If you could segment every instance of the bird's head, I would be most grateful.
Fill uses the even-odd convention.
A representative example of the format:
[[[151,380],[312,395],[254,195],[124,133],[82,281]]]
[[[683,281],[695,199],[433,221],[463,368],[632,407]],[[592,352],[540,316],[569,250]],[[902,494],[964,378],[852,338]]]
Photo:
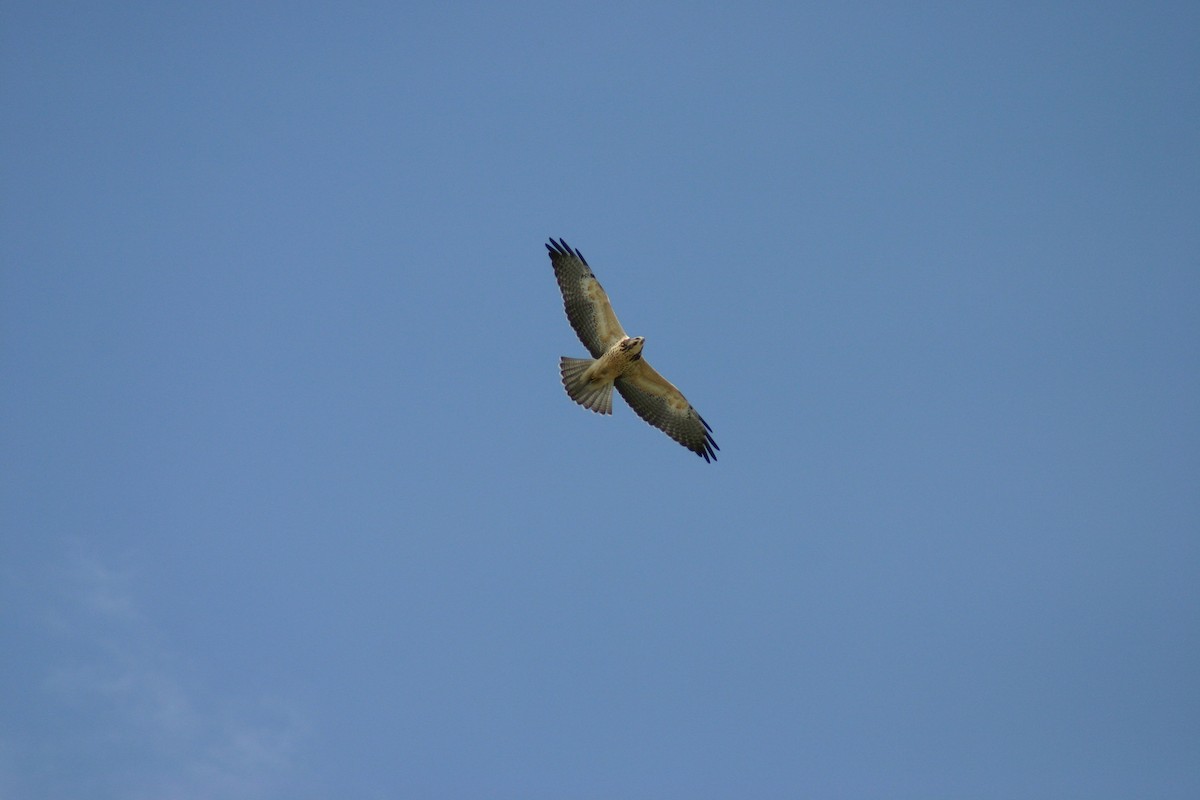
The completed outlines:
[[[631,337],[623,340],[620,345],[622,350],[632,356],[640,356],[645,341],[643,337]]]

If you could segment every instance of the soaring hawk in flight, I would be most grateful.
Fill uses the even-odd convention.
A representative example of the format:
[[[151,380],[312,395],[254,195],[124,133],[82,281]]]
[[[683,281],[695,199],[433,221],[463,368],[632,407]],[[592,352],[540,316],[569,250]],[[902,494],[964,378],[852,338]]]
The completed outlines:
[[[653,369],[642,357],[644,338],[627,336],[614,312],[608,297],[580,252],[571,248],[562,240],[551,239],[546,245],[563,298],[568,320],[593,358],[587,359],[561,357],[560,364],[562,382],[569,396],[577,403],[599,414],[612,414],[612,391],[614,387],[641,418],[708,462],[715,460],[718,447],[711,434],[711,429],[678,389]]]

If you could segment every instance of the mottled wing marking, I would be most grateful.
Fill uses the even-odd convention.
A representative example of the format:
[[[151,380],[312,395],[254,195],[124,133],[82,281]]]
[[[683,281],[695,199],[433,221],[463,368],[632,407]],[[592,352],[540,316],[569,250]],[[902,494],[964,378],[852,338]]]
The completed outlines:
[[[615,387],[630,406],[643,420],[663,431],[677,442],[709,461],[717,459],[715,451],[720,449],[711,435],[711,428],[688,402],[681,392],[642,359],[634,367],[615,382]]]
[[[595,277],[583,256],[562,240],[551,239],[547,247],[558,284],[564,300],[564,307],[570,323],[593,358],[599,358],[616,342],[627,336],[612,308],[608,296]]]

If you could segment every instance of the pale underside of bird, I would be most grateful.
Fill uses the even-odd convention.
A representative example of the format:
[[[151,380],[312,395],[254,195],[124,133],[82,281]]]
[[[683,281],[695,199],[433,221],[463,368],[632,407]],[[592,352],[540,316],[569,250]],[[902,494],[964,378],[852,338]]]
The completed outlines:
[[[563,298],[568,320],[592,357],[583,359],[566,357],[560,358],[560,370],[563,386],[573,401],[599,414],[612,414],[612,392],[614,387],[640,417],[707,461],[715,461],[718,447],[711,434],[711,428],[676,387],[664,378],[642,358],[644,338],[628,336],[615,315],[608,297],[580,252],[571,248],[565,241],[551,239],[546,245]]]

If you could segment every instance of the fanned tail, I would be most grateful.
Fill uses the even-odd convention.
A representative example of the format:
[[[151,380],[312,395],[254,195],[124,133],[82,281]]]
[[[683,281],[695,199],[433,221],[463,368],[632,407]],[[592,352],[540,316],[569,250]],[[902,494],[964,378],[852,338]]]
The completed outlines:
[[[611,415],[612,411],[612,400],[613,382],[609,381],[600,382],[590,381],[584,377],[588,368],[594,363],[594,359],[584,359],[560,357],[560,370],[564,388],[573,401],[597,413]]]

